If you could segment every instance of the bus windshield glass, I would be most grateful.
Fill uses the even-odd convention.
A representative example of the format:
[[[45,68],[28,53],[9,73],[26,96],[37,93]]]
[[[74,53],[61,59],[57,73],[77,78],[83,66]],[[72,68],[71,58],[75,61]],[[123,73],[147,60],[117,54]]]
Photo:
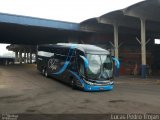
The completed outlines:
[[[87,75],[89,79],[98,79],[105,80],[111,78],[112,76],[113,71],[112,70],[112,63],[110,55],[103,55],[87,54],[87,57],[89,65],[87,69]]]

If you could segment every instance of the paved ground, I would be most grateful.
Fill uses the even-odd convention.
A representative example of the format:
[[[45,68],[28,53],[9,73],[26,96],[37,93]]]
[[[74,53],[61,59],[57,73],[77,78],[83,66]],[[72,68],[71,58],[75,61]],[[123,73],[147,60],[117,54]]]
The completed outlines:
[[[156,79],[149,79],[143,80],[139,78],[123,77],[117,78],[115,81],[115,86],[113,91],[97,92],[85,92],[77,90],[73,90],[68,86],[56,80],[50,78],[46,78],[42,76],[36,69],[36,65],[11,65],[9,66],[0,66],[0,113],[14,113],[12,114],[21,113],[26,113],[50,114],[78,114],[82,113],[92,114],[115,113],[160,113],[160,86],[158,78]]]

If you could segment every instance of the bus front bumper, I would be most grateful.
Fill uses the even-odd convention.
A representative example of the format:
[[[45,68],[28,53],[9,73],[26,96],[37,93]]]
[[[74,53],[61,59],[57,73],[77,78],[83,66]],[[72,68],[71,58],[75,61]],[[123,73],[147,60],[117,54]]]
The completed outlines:
[[[103,86],[95,86],[94,84],[94,86],[86,84],[84,84],[84,91],[107,91],[112,90],[114,85],[112,84],[107,85]]]

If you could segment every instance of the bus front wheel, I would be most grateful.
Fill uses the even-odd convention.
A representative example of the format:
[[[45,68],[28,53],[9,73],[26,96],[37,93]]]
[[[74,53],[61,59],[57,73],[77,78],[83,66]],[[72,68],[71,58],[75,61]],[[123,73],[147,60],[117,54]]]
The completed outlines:
[[[44,73],[45,77],[48,77],[48,72],[46,68]]]

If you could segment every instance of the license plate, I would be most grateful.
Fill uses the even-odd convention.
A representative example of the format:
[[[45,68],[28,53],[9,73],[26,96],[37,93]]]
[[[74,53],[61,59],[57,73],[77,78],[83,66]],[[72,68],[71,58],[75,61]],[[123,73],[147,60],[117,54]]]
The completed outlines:
[[[102,87],[100,87],[100,90],[104,90],[104,88]]]

